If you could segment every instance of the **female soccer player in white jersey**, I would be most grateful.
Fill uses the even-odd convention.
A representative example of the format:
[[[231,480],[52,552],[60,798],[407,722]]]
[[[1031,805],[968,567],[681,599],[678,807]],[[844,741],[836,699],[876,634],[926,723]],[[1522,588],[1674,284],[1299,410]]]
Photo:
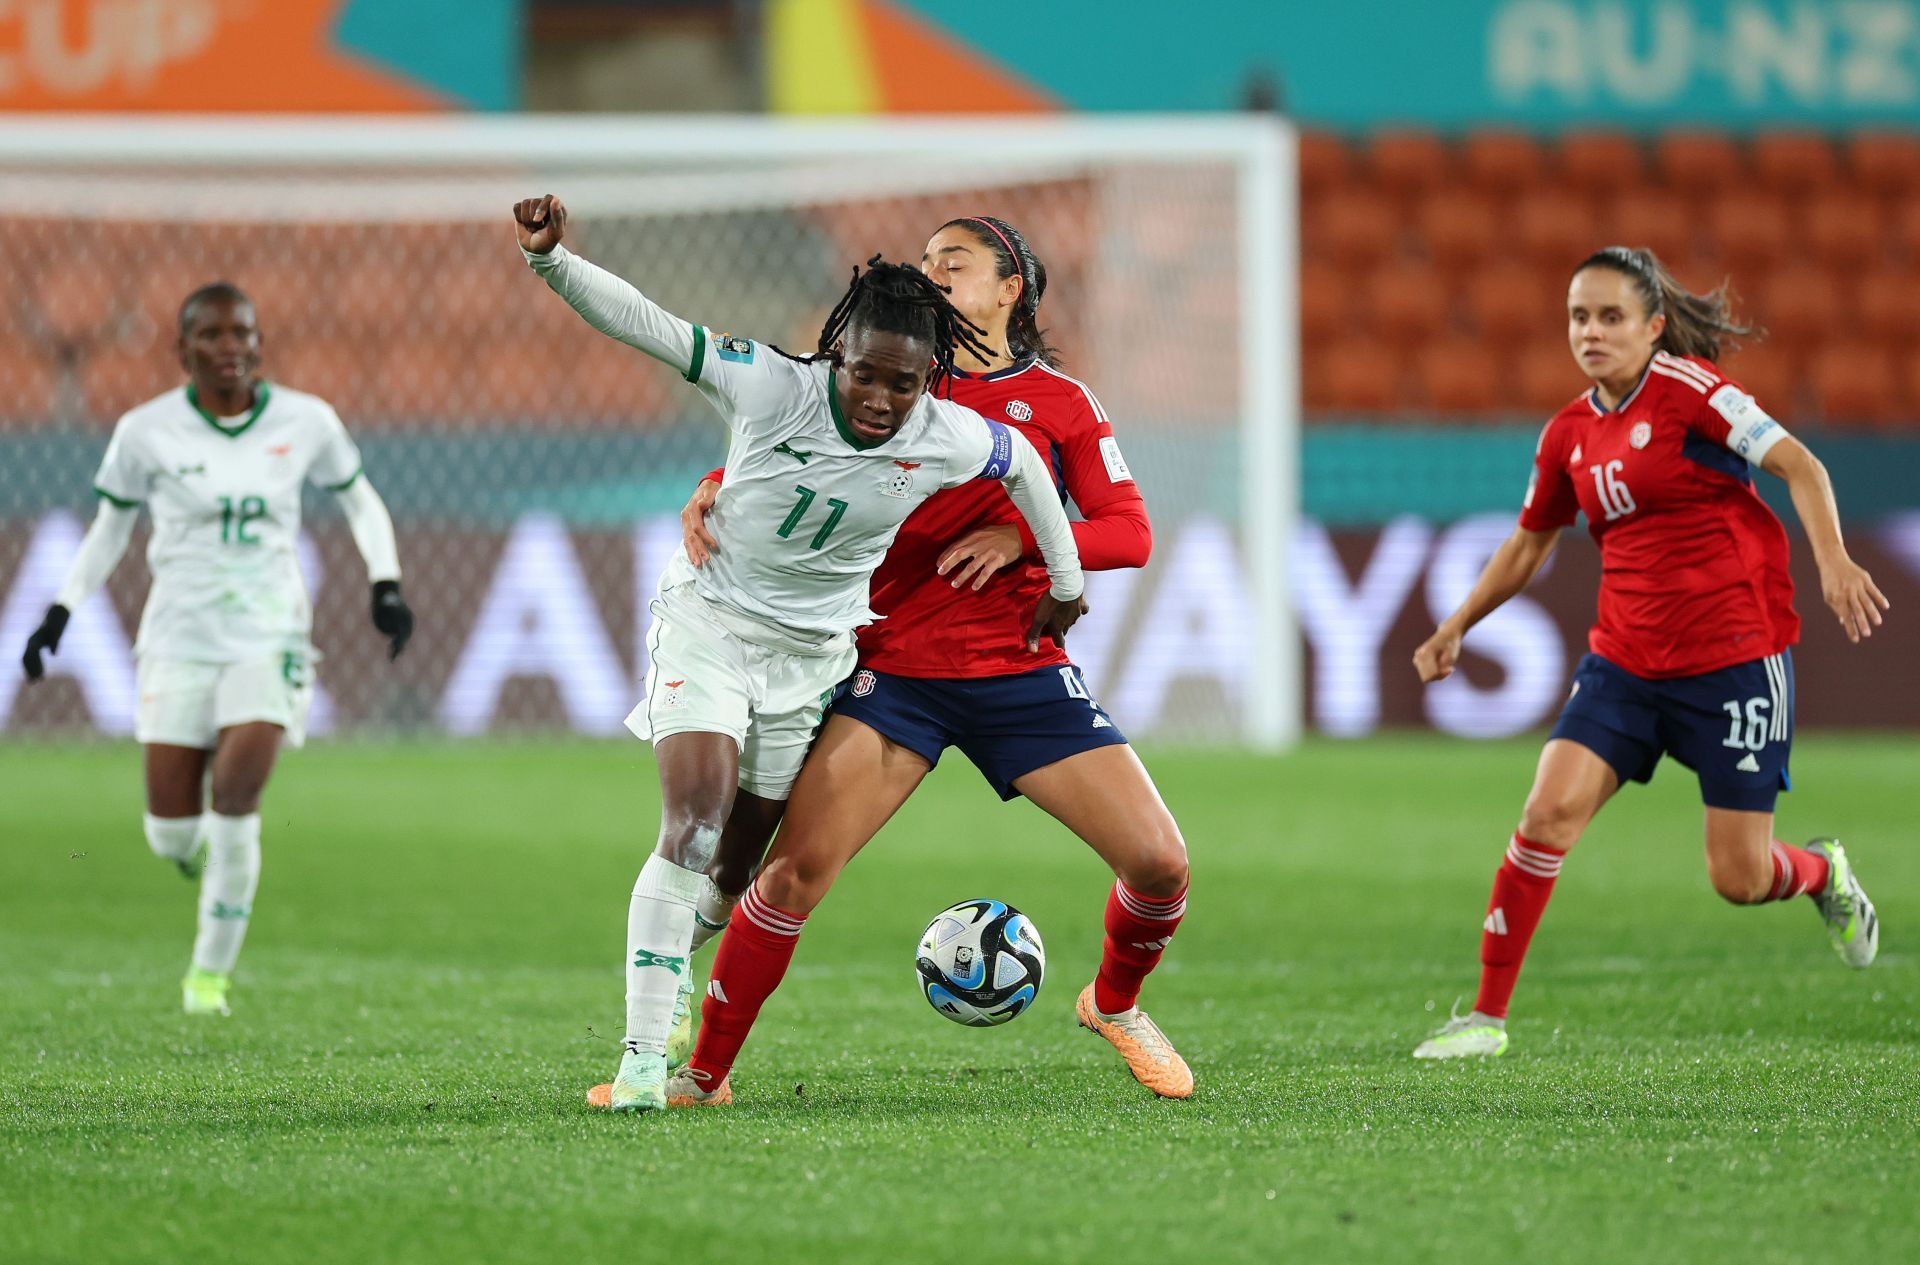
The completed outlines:
[[[618,1112],[666,1107],[667,1042],[678,985],[688,969],[696,902],[737,796],[754,795],[776,814],[800,768],[828,697],[855,665],[853,630],[870,620],[868,582],[908,513],[938,490],[985,478],[1002,480],[1035,537],[1049,572],[1050,590],[1037,596],[1027,642],[1061,638],[1086,606],[1075,539],[1040,456],[1018,432],[929,392],[930,379],[952,374],[956,346],[978,340],[936,284],[912,267],[871,261],[830,316],[813,357],[797,358],[691,324],[662,310],[629,284],[563,249],[566,208],[547,195],[522,201],[513,208],[520,243],[529,264],[594,327],[672,366],[700,390],[732,431],[727,480],[708,525],[720,548],[700,569],[681,550],[659,582],[645,699],[628,719],[629,728],[654,744],[664,802],[658,842],[635,883],[628,921],[626,1036],[609,1103]]]
[[[147,800],[145,834],[152,851],[200,882],[198,929],[183,992],[188,1013],[227,1015],[229,982],[249,921],[260,868],[260,799],[282,744],[301,746],[311,690],[310,610],[296,555],[304,481],[336,492],[372,581],[373,622],[397,657],[412,633],[413,619],[400,594],[397,550],[389,511],[362,472],[359,453],[334,410],[323,399],[260,379],[261,339],[254,306],[238,287],[220,282],[194,291],[180,307],[177,351],[189,381],[120,417],[94,481],[100,505],[56,600],[28,642],[22,661],[29,680],[43,676],[43,655],[56,652],[70,614],[103,584],[123,554],[143,503],[154,520],[147,555],[153,579],[134,648],[138,661],[136,737],[143,746]]]
[[[1790,647],[1798,638],[1785,531],[1752,486],[1755,467],[1785,481],[1819,567],[1823,597],[1852,641],[1870,635],[1888,601],[1845,549],[1831,484],[1822,464],[1713,364],[1724,338],[1748,332],[1732,320],[1724,290],[1702,295],[1685,291],[1650,251],[1611,247],[1587,257],[1571,274],[1567,333],[1575,360],[1594,384],[1546,423],[1515,533],[1492,557],[1469,597],[1416,652],[1414,664],[1423,682],[1451,675],[1466,631],[1527,585],[1580,511],[1603,554],[1598,619],[1495,880],[1482,927],[1480,988],[1472,1013],[1455,1018],[1413,1052],[1422,1059],[1501,1055],[1509,1045],[1504,1019],[1521,964],[1567,854],[1608,799],[1627,781],[1648,781],[1664,753],[1695,771],[1705,809],[1705,853],[1709,879],[1722,898],[1743,906],[1811,896],[1843,961],[1858,968],[1871,964],[1879,942],[1875,912],[1839,843],[1821,838],[1799,848],[1774,837],[1775,798],[1786,788],[1794,703]]]

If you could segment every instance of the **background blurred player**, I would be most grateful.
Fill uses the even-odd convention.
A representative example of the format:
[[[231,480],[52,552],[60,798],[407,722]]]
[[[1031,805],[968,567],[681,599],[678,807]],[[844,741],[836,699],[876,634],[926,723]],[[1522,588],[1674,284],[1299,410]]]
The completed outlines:
[[[29,679],[43,676],[43,655],[56,652],[71,613],[101,586],[123,555],[143,503],[154,519],[147,555],[153,578],[134,650],[138,659],[136,737],[143,744],[147,801],[144,833],[153,852],[201,881],[197,934],[183,992],[187,1012],[226,1015],[230,977],[247,929],[260,870],[260,799],[282,744],[301,746],[317,653],[310,643],[310,607],[297,560],[302,484],[309,481],[336,493],[372,582],[372,618],[396,658],[411,636],[414,620],[399,591],[400,571],[391,517],[361,468],[360,454],[333,408],[320,398],[260,379],[261,336],[253,304],[239,288],[219,282],[192,292],[179,309],[177,352],[190,381],[121,416],[94,480],[99,506],[55,602],[29,640],[22,660]]]
[[[1824,598],[1853,642],[1870,635],[1888,601],[1845,549],[1831,483],[1821,462],[1713,365],[1725,337],[1749,332],[1734,322],[1724,287],[1705,296],[1686,292],[1651,252],[1610,246],[1580,263],[1568,294],[1568,334],[1574,358],[1595,385],[1555,415],[1543,430],[1519,525],[1486,566],[1469,597],[1415,653],[1415,666],[1426,683],[1451,675],[1466,631],[1527,585],[1580,511],[1603,555],[1598,619],[1496,880],[1483,926],[1481,986],[1472,1013],[1451,1020],[1414,1052],[1418,1059],[1500,1055],[1509,1045],[1504,1022],[1515,981],[1566,854],[1623,781],[1649,781],[1663,752],[1696,771],[1705,804],[1706,870],[1717,892],[1735,904],[1759,904],[1806,893],[1814,899],[1843,960],[1864,968],[1877,954],[1877,917],[1838,842],[1821,838],[1801,849],[1773,838],[1774,800],[1786,788],[1794,719],[1791,646],[1798,638],[1785,531],[1752,486],[1752,465],[1785,480],[1819,566]]]
[[[627,1031],[609,1105],[616,1111],[650,1111],[666,1106],[667,1046],[677,988],[688,972],[696,900],[739,792],[764,802],[748,810],[774,812],[790,791],[832,690],[854,668],[853,628],[869,621],[868,581],[907,515],[937,490],[983,479],[1003,481],[1039,541],[1049,576],[1023,632],[1029,644],[1063,636],[1085,606],[1073,534],[1033,446],[1006,426],[931,395],[927,386],[952,372],[955,346],[973,337],[939,288],[912,267],[874,262],[856,277],[820,333],[818,354],[800,359],[706,330],[665,312],[627,283],[562,248],[567,212],[557,199],[542,196],[515,205],[516,228],[526,261],[593,326],[677,369],[712,403],[733,433],[728,460],[735,474],[713,509],[714,558],[697,571],[682,550],[667,567],[654,604],[646,698],[628,719],[630,729],[654,743],[663,799],[660,835],[634,886],[628,924]]]
[[[1021,614],[1046,582],[1008,497],[991,487],[972,486],[939,493],[908,520],[874,578],[872,605],[883,618],[859,634],[860,670],[835,708],[802,774],[773,853],[716,960],[699,1043],[679,1096],[696,1103],[731,1100],[726,1076],[762,1005],[784,975],[802,926],[845,865],[896,813],[949,746],[961,749],[1005,800],[1025,795],[1087,842],[1117,875],[1107,898],[1102,965],[1076,1003],[1079,1021],[1113,1042],[1140,1083],[1168,1098],[1191,1094],[1191,1070],[1135,1000],[1184,915],[1188,867],[1183,837],[1145,769],[1060,645],[1033,652],[1021,638]],[[1146,508],[1101,406],[1086,385],[1062,374],[1037,320],[1047,272],[1016,228],[999,218],[971,216],[950,220],[929,240],[921,264],[967,319],[986,331],[984,350],[962,350],[950,397],[1018,428],[1052,457],[1056,476],[1086,518],[1073,528],[1084,566],[1091,569],[1144,566],[1152,544]],[[747,844],[724,858],[718,886],[733,895],[745,890],[762,847],[730,830],[728,844]],[[707,482],[689,508],[687,549],[698,560],[713,546],[699,523],[717,485]]]

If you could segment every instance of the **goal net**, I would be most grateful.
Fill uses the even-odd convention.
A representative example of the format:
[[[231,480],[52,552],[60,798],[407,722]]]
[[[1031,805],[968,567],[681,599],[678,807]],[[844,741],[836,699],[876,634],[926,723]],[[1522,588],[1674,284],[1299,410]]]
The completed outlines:
[[[1286,603],[1285,550],[1298,503],[1292,135],[1260,119],[812,124],[763,120],[525,117],[494,121],[84,120],[0,123],[0,270],[0,649],[13,656],[51,599],[91,511],[90,480],[117,415],[181,380],[172,349],[177,304],[196,285],[227,278],[253,295],[265,339],[265,376],[331,400],[348,423],[395,518],[418,638],[392,666],[368,623],[362,566],[329,496],[311,496],[302,546],[321,652],[315,732],[616,732],[644,673],[646,601],[679,536],[677,509],[726,447],[710,409],[669,370],[591,331],[522,265],[507,217],[514,198],[554,191],[569,201],[576,247],[689,320],[793,348],[809,348],[855,263],[873,254],[913,261],[938,225],[959,214],[997,214],[1021,227],[1051,273],[1041,323],[1105,406],[1155,522],[1154,560],[1146,569],[1090,575],[1091,614],[1070,645],[1108,708],[1132,736],[1162,742],[1284,747],[1299,728],[1299,642]],[[0,672],[3,733],[129,732],[135,703],[130,645],[145,589],[144,527],[108,589],[76,615],[46,683],[23,690],[17,671]]]

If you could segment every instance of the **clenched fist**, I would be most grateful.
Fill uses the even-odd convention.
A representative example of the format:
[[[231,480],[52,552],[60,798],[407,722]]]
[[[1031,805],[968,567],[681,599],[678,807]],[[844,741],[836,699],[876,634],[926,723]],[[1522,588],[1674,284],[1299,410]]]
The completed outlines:
[[[559,198],[551,194],[522,200],[514,205],[513,212],[519,244],[528,252],[543,255],[551,252],[563,240],[567,218],[567,210]]]

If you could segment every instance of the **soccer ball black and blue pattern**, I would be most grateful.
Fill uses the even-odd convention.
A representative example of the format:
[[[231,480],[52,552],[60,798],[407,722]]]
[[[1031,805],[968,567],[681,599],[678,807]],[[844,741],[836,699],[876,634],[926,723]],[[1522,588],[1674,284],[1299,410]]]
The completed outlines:
[[[1038,931],[1023,913],[998,900],[979,899],[961,902],[938,914],[929,925],[916,951],[916,971],[923,994],[935,1009],[957,1023],[980,1027],[1001,1025],[1023,1013],[1035,1000],[1044,976],[1045,953]]]

